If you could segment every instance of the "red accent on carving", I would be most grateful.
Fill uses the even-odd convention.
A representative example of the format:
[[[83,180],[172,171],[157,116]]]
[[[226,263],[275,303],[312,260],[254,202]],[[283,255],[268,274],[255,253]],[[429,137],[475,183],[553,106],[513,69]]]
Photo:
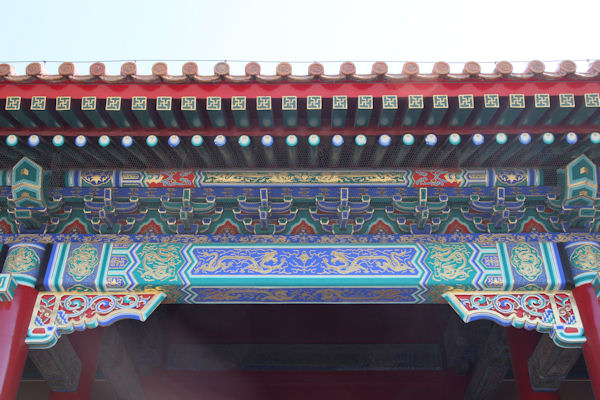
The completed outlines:
[[[62,232],[63,233],[84,234],[87,233],[86,227],[78,220],[76,220],[64,227],[64,228]]]
[[[535,232],[547,232],[543,225],[542,225],[533,219],[529,219],[523,226],[522,232],[524,233]]]
[[[152,220],[147,223],[141,227],[138,233],[141,234],[163,234],[163,231],[161,226],[154,221]]]
[[[12,228],[10,224],[4,220],[1,220],[0,223],[0,233],[3,234],[8,234],[12,233]]]
[[[0,302],[0,399],[14,399],[16,397],[28,350],[25,341],[32,312],[38,292],[34,288],[19,285],[16,289],[13,300],[9,302]]]
[[[536,347],[542,334],[536,332],[528,331],[524,329],[520,329],[508,327],[506,331],[509,345],[514,376],[516,381],[519,400],[560,400],[558,392],[536,392],[532,389],[529,377],[528,365],[528,361]]]
[[[305,221],[304,220],[295,226],[294,226],[291,232],[292,235],[310,234],[314,234],[316,233],[313,227]]]
[[[376,224],[372,225],[372,226],[369,231],[369,234],[393,234],[395,233],[390,225],[387,224],[382,221],[378,221]]]
[[[229,221],[227,221],[221,225],[216,228],[215,234],[239,234],[239,231],[237,227]]]
[[[448,173],[458,174],[461,170],[455,170],[451,169],[445,170],[436,170],[439,172],[434,174],[432,170],[427,170],[415,169],[413,173],[413,179],[415,183],[415,187],[460,187],[460,182],[456,179],[448,179]]]
[[[446,229],[445,234],[460,233],[470,233],[470,232],[467,226],[461,223],[457,220],[454,220],[453,222],[448,225]]]
[[[194,182],[195,176],[194,172],[190,170],[186,173],[182,173],[182,171],[163,171],[159,172],[162,179],[159,181],[155,182],[151,180],[148,181],[148,187],[169,187],[194,188]]]
[[[600,305],[594,289],[592,285],[588,283],[572,289],[578,307],[586,338],[587,339],[583,346],[583,351],[589,376],[591,380],[593,391],[596,399],[600,399]]]

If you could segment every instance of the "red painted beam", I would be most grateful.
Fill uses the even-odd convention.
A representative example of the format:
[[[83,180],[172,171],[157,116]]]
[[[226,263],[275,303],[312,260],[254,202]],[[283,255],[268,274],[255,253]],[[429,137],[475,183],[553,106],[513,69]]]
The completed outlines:
[[[95,96],[101,99],[112,96],[130,97],[135,96],[145,96],[149,97],[164,96],[178,97],[185,96],[195,96],[199,98],[210,96],[218,96],[226,98],[237,96],[255,97],[268,95],[278,99],[284,96],[297,96],[301,98],[312,95],[327,97],[338,95],[353,97],[360,95],[372,95],[378,97],[385,95],[396,95],[400,97],[415,95],[431,96],[437,94],[444,94],[453,97],[463,94],[472,94],[477,97],[486,94],[497,94],[501,96],[517,93],[529,96],[539,93],[547,93],[551,95],[570,93],[580,96],[586,93],[600,93],[600,81],[591,80],[523,81],[506,81],[480,81],[439,82],[421,81],[398,83],[381,82],[361,83],[354,82],[334,83],[308,83],[304,84],[292,83],[260,84],[262,83],[244,84],[218,83],[214,84],[88,84],[66,83],[53,84],[45,83],[34,83],[24,84],[0,83],[0,98],[11,96],[20,96],[27,99],[33,96],[44,96],[48,97],[65,96],[76,98]]]
[[[377,136],[384,133],[393,136],[401,135],[408,133],[419,136],[431,133],[442,136],[454,133],[464,135],[463,142],[470,135],[477,133],[488,135],[493,135],[499,132],[503,132],[509,135],[517,135],[523,132],[527,132],[531,134],[542,134],[546,132],[551,132],[557,135],[565,134],[572,131],[582,135],[597,131],[600,127],[586,126],[561,126],[549,127],[545,126],[519,127],[451,127],[444,128],[410,127],[404,128],[400,127],[384,128],[377,127],[357,128],[350,126],[343,128],[334,128],[330,127],[312,128],[304,126],[296,128],[277,127],[271,128],[261,128],[257,127],[246,129],[231,127],[224,129],[207,128],[194,130],[186,129],[181,130],[175,129],[112,129],[108,130],[88,129],[21,129],[17,130],[5,129],[0,129],[0,136],[12,134],[19,136],[28,136],[34,133],[41,136],[53,136],[59,134],[66,136],[73,136],[82,135],[93,137],[108,135],[112,137],[129,135],[130,136],[145,137],[150,135],[163,136],[169,136],[174,134],[184,137],[199,134],[207,137],[211,137],[221,134],[226,136],[237,137],[242,135],[255,136],[260,136],[268,134],[274,136],[285,136],[292,134],[299,136],[308,136],[312,134],[317,134],[321,136],[332,136],[336,134],[348,135],[352,136],[362,134],[369,136]]]
[[[506,332],[510,349],[511,359],[519,400],[560,400],[559,392],[535,392],[531,387],[528,369],[528,361],[535,349],[539,341],[541,334],[534,331],[528,331],[524,329],[517,329],[512,327],[508,327]]]
[[[37,291],[33,288],[19,285],[16,290],[13,300],[9,302],[0,302],[0,399],[5,400],[11,400],[16,398],[28,350],[25,340],[33,309],[37,295]]]
[[[50,400],[86,400],[91,398],[92,390],[97,367],[103,329],[101,328],[97,328],[73,334],[69,338],[74,348],[82,363],[82,368],[79,380],[79,385],[76,392],[51,392]]]
[[[583,347],[583,351],[589,376],[590,377],[595,398],[600,400],[600,305],[597,296],[592,285],[588,283],[573,289],[573,292],[582,321],[586,338],[587,339]]]

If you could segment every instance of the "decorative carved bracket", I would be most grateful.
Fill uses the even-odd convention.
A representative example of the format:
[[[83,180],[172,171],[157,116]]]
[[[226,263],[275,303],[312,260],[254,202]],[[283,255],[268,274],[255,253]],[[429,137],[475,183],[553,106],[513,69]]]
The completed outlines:
[[[42,292],[38,294],[27,335],[26,342],[30,348],[50,348],[57,342],[61,335],[96,327],[101,326],[107,326],[122,319],[132,319],[144,322],[166,296],[162,293],[152,292],[128,293],[94,293]]]
[[[18,284],[11,274],[0,274],[0,302],[9,302],[13,299],[16,288]]]
[[[514,200],[507,201],[504,187],[497,187],[493,200],[481,200],[479,195],[470,195],[469,207],[461,207],[462,214],[467,220],[472,221],[474,226],[478,231],[490,233],[506,233],[512,231],[525,214],[525,195],[516,195]]]
[[[112,188],[105,188],[101,198],[97,199],[92,195],[87,195],[83,198],[85,206],[84,211],[85,218],[90,221],[95,231],[102,234],[109,233],[130,233],[134,227],[135,223],[144,219],[147,212],[147,207],[139,208],[139,198],[131,195],[127,201],[117,201],[113,199],[113,192]]]
[[[427,188],[419,188],[418,197],[415,201],[409,201],[398,195],[392,197],[393,207],[386,207],[386,214],[388,218],[397,223],[400,230],[405,233],[418,234],[430,234],[438,231],[441,223],[447,219],[450,213],[450,209],[447,205],[448,201],[448,195],[440,195],[435,199],[428,199]]]
[[[348,188],[340,188],[340,195],[339,200],[327,201],[324,196],[316,196],[316,208],[310,208],[309,213],[312,219],[320,223],[322,228],[328,233],[339,234],[345,234],[358,233],[362,228],[365,222],[369,221],[373,216],[374,210],[370,205],[371,197],[364,194],[358,202],[350,201]]]
[[[214,196],[207,196],[201,201],[192,198],[192,193],[190,188],[183,189],[182,198],[171,198],[169,195],[161,196],[161,206],[158,210],[161,217],[167,224],[170,231],[177,234],[197,234],[206,232],[210,227],[213,222],[221,218],[223,211],[223,207],[216,207],[216,200]]]
[[[239,196],[237,200],[239,208],[233,210],[234,217],[243,223],[247,232],[258,234],[273,234],[280,233],[286,228],[287,224],[295,219],[298,211],[297,208],[292,206],[293,200],[291,196],[284,196],[281,202],[269,201],[268,188],[261,188],[259,202],[251,202],[247,200],[245,196]]]
[[[550,333],[551,337],[558,346],[567,348],[572,347],[579,347],[586,341],[581,320],[575,300],[571,292],[561,291],[548,293],[532,292],[449,292],[442,295],[466,323],[480,319],[488,319],[504,326],[510,326],[530,330],[534,329],[542,333]]]

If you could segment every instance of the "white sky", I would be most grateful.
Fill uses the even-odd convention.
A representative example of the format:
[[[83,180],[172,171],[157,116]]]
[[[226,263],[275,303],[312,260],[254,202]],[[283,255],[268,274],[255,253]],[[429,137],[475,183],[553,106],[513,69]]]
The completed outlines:
[[[105,0],[13,1],[3,0],[1,11],[4,17],[0,29],[2,40],[0,62],[53,60],[57,61],[156,60],[212,60],[199,63],[201,73],[211,74],[216,60],[244,60],[240,63],[230,62],[233,73],[242,74],[245,61],[370,61],[356,64],[360,72],[369,72],[372,61],[387,61],[391,72],[400,72],[402,64],[391,61],[451,61],[452,71],[460,72],[465,61],[479,61],[485,71],[493,70],[493,61],[561,60],[566,59],[578,60],[579,71],[587,69],[587,60],[600,58],[598,43],[600,0],[576,1],[481,0],[477,1],[352,1],[305,0],[301,1],[185,0]],[[182,62],[168,61],[171,73],[179,74]],[[118,74],[121,61],[107,64],[109,73]],[[273,73],[276,64],[263,63],[262,73]],[[294,73],[306,73],[307,64],[294,64]],[[151,62],[139,63],[141,73],[150,73]],[[49,73],[56,73],[59,63],[48,62],[46,67]],[[326,73],[337,73],[337,64],[326,64]],[[87,73],[88,63],[79,63],[79,73]],[[22,74],[27,63],[13,63]],[[556,63],[546,62],[547,70],[555,70]],[[421,71],[431,71],[431,65],[421,64]],[[525,68],[516,63],[516,73]]]

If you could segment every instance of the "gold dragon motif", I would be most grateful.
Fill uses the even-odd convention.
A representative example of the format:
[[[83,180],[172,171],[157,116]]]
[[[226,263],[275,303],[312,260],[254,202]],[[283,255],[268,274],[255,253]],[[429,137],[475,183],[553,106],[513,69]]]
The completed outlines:
[[[340,251],[331,251],[332,256],[331,261],[324,261],[326,267],[340,274],[348,274],[356,272],[370,272],[374,269],[370,266],[373,264],[378,269],[393,272],[416,272],[415,267],[411,265],[407,264],[408,252],[404,251],[391,252],[388,256],[382,254],[372,255],[367,255],[359,256],[350,261],[344,253]]]
[[[286,264],[285,260],[278,261],[276,250],[265,251],[259,261],[251,256],[236,254],[224,254],[222,255],[217,252],[204,251],[198,255],[209,260],[208,263],[204,262],[200,263],[194,270],[195,273],[202,272],[210,272],[225,271],[239,268],[239,272],[246,271],[255,272],[261,274],[267,274],[275,272],[281,269]]]

